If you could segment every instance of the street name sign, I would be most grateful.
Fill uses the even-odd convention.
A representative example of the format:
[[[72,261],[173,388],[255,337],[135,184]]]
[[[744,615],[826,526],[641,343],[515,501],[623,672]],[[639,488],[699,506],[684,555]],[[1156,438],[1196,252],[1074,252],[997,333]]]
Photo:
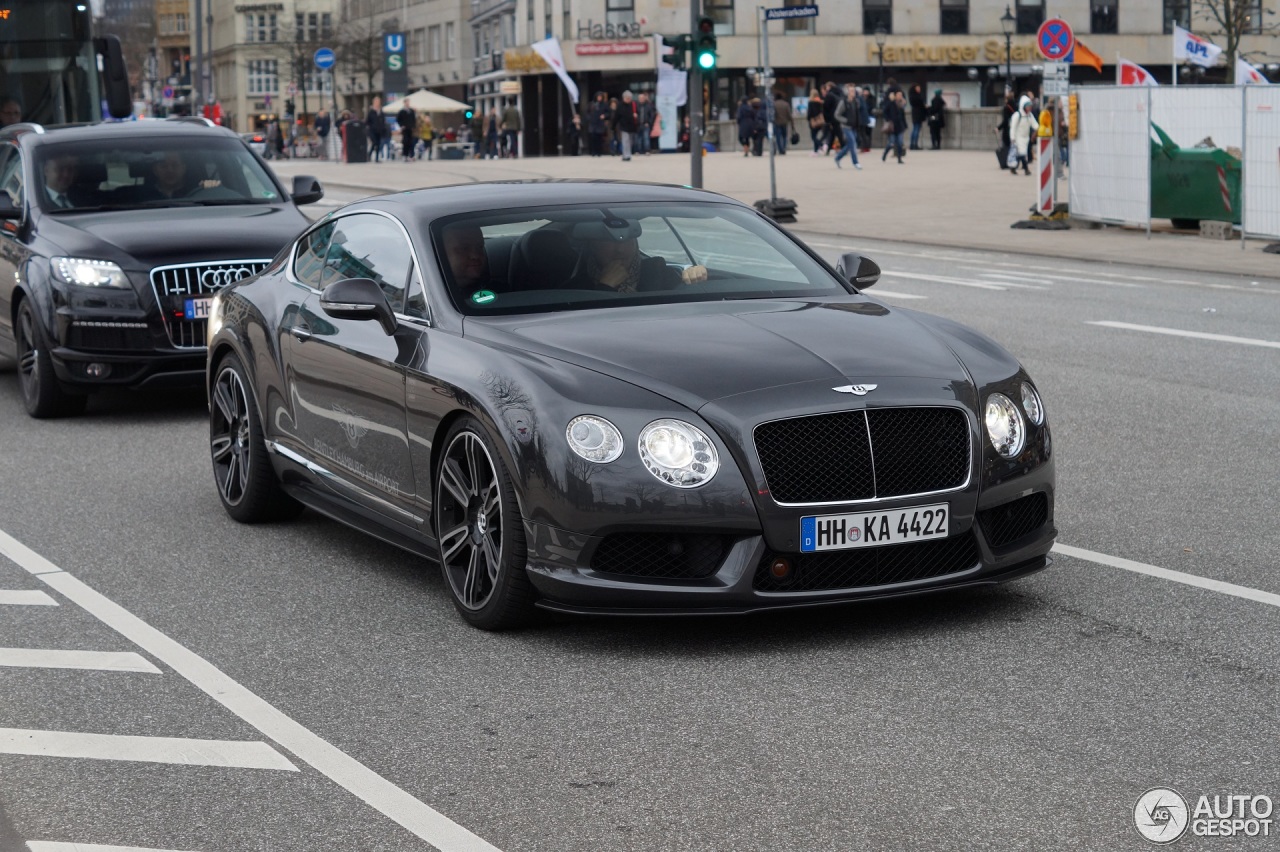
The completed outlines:
[[[819,15],[819,9],[817,5],[810,5],[808,6],[794,6],[778,8],[765,9],[765,21],[776,20],[797,19],[802,18],[815,17]]]

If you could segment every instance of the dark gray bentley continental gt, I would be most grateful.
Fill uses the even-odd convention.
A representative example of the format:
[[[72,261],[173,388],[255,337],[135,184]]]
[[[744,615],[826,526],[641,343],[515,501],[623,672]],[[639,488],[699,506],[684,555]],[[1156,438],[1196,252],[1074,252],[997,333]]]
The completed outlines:
[[[1033,381],[1015,358],[988,337],[955,322],[884,304],[860,292],[880,274],[874,262],[850,252],[834,270],[803,244],[751,208],[710,192],[629,182],[482,183],[389,195],[350,204],[314,224],[260,274],[221,290],[212,304],[209,326],[210,445],[215,483],[228,514],[245,523],[290,516],[306,506],[439,562],[458,612],[478,628],[499,629],[524,622],[537,607],[576,613],[725,613],[879,598],[1009,580],[1045,567],[1054,536],[1054,466],[1044,405]]]

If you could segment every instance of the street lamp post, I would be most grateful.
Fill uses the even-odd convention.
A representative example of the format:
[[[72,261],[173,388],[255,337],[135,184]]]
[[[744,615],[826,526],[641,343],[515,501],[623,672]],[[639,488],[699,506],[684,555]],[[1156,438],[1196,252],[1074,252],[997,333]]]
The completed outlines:
[[[883,26],[877,26],[874,32],[874,40],[877,46],[877,52],[879,63],[877,89],[877,98],[878,102],[882,98],[883,80],[883,49],[886,43],[888,34]]]
[[[1009,6],[1006,6],[1006,12],[1001,16],[1000,20],[1006,43],[1006,89],[1011,92],[1013,89],[1011,73],[1011,38],[1015,28],[1016,20],[1010,10]]]

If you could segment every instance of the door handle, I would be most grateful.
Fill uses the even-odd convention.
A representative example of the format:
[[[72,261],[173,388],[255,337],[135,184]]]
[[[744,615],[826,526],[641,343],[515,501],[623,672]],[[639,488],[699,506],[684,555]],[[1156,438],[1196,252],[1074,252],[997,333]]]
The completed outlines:
[[[296,325],[290,329],[290,333],[299,341],[302,342],[307,340],[313,335],[310,329],[304,325]]]

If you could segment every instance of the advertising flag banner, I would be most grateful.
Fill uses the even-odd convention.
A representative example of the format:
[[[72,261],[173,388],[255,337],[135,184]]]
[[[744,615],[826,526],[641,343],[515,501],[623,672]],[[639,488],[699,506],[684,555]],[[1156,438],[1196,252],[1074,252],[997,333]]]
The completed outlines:
[[[1086,47],[1084,43],[1076,38],[1072,62],[1075,64],[1086,65],[1092,67],[1099,73],[1103,71],[1103,61],[1101,57]]]
[[[1222,49],[1211,42],[1175,24],[1173,38],[1173,56],[1176,61],[1187,61],[1203,67],[1209,67],[1215,64]]]
[[[1157,86],[1158,82],[1146,69],[1133,62],[1117,57],[1117,84],[1123,86]]]
[[[1235,69],[1235,81],[1237,85],[1270,85],[1270,81],[1255,67],[1246,61],[1237,57]]]
[[[565,69],[561,47],[558,39],[553,37],[529,45],[555,72],[569,93],[572,103],[577,104],[579,100],[579,91],[577,86]]]

